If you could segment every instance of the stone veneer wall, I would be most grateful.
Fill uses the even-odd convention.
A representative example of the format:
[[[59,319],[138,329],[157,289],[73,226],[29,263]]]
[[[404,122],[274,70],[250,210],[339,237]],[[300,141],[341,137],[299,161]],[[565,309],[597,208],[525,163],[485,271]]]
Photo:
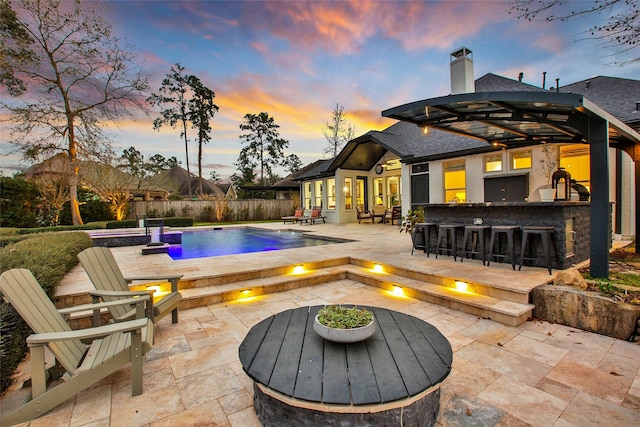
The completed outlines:
[[[336,427],[381,426],[394,426],[431,427],[435,426],[439,410],[440,388],[438,387],[429,394],[411,404],[377,412],[350,413],[344,408],[337,409],[333,412],[327,412],[290,405],[265,393],[254,383],[254,408],[261,423],[264,427],[315,427],[319,426]]]
[[[438,204],[425,206],[425,222],[434,222],[440,224],[448,224],[455,223],[467,225],[473,224],[475,218],[482,218],[483,225],[554,226],[556,233],[555,239],[560,263],[553,259],[553,267],[559,269],[565,269],[589,259],[590,255],[590,204],[586,202],[557,202],[553,203],[514,203]],[[574,218],[575,245],[574,252],[567,256],[566,220]],[[540,258],[542,254],[542,246],[539,239],[535,239],[534,249],[536,253],[536,257]],[[515,243],[518,260],[520,255],[521,236],[517,235]],[[435,236],[431,232],[430,237],[431,246],[435,248],[436,242]],[[611,236],[612,234],[611,221],[608,225]],[[462,235],[457,241],[462,242]]]

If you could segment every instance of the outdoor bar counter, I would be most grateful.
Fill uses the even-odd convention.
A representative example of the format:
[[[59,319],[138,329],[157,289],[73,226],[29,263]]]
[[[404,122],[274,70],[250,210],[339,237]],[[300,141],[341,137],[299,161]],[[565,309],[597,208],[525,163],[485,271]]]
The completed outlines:
[[[483,225],[494,226],[503,225],[530,226],[553,226],[555,231],[555,237],[558,259],[552,259],[552,266],[557,269],[565,269],[590,258],[590,202],[566,201],[555,202],[499,202],[444,204],[430,204],[424,206],[425,216],[425,222],[433,222],[437,224],[456,224],[471,225],[482,221]],[[536,238],[533,249],[537,254],[542,251],[541,242]],[[520,236],[516,236],[516,251],[519,255]],[[436,242],[433,232],[430,237],[433,246]],[[602,224],[607,227],[611,230],[611,224]]]

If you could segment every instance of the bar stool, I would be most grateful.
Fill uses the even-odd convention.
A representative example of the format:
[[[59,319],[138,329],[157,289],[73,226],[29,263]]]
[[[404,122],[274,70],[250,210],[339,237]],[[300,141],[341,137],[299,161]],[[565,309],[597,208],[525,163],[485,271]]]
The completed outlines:
[[[463,224],[439,224],[438,236],[435,254],[436,254],[436,260],[441,250],[445,250],[448,256],[453,254],[455,262],[457,259],[457,230],[465,228]],[[451,242],[451,246],[449,246],[449,239]],[[442,247],[442,242],[444,242],[444,247]],[[450,236],[450,239],[447,237]]]
[[[551,263],[551,251],[553,246],[554,255],[557,259],[557,249],[555,241],[555,229],[551,226],[524,226],[523,230],[521,252],[519,271],[521,270],[524,260],[538,260],[535,256],[535,248],[531,248],[531,257],[525,257],[526,246],[530,236],[532,237],[536,235],[541,237],[543,249],[542,250],[542,256],[544,256],[545,264],[550,274],[552,274]]]
[[[489,267],[492,257],[496,257],[504,259],[508,257],[510,260],[512,265],[512,269],[515,270],[515,248],[514,235],[516,231],[520,231],[520,226],[492,226],[488,259],[486,265]],[[506,235],[507,243],[506,254],[504,251],[500,251],[500,235]],[[499,253],[494,254],[494,246],[496,239],[498,242],[498,249]]]
[[[413,242],[413,246],[411,254],[413,255],[414,249],[423,249],[424,253],[429,257],[430,249],[430,230],[433,229],[434,231],[434,235],[438,238],[438,227],[437,223],[429,222],[425,223],[415,223],[416,230],[419,227],[423,229],[424,244],[416,243],[418,242]]]
[[[465,256],[471,255],[473,257],[477,254],[481,254],[482,262],[484,266],[486,260],[485,239],[485,231],[488,233],[492,226],[484,225],[466,225],[464,228],[464,234],[462,246],[461,261],[462,262]],[[471,247],[467,250],[468,243],[471,243]]]

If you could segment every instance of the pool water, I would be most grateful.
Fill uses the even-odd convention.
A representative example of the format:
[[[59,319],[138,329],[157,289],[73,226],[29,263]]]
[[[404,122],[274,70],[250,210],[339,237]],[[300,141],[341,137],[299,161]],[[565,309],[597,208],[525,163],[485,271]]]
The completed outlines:
[[[182,244],[169,246],[168,255],[175,260],[188,259],[257,252],[262,252],[303,247],[326,245],[345,242],[350,240],[328,238],[317,236],[310,236],[303,232],[286,230],[282,231],[275,231],[247,227],[243,228],[233,228],[186,231],[182,233]]]

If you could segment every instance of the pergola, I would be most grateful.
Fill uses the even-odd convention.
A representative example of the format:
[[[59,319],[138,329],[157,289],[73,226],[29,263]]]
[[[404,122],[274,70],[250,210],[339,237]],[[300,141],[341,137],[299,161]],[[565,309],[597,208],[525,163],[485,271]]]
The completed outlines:
[[[591,186],[590,272],[592,277],[607,277],[609,272],[609,226],[601,226],[610,222],[609,201],[609,147],[623,150],[631,156],[635,165],[636,243],[639,235],[640,199],[638,195],[640,180],[640,134],[581,95],[552,92],[477,92],[427,99],[395,107],[382,112],[382,116],[412,123],[425,128],[434,128],[485,141],[489,144],[509,148],[536,145],[544,143],[576,143],[589,144],[590,154]]]

